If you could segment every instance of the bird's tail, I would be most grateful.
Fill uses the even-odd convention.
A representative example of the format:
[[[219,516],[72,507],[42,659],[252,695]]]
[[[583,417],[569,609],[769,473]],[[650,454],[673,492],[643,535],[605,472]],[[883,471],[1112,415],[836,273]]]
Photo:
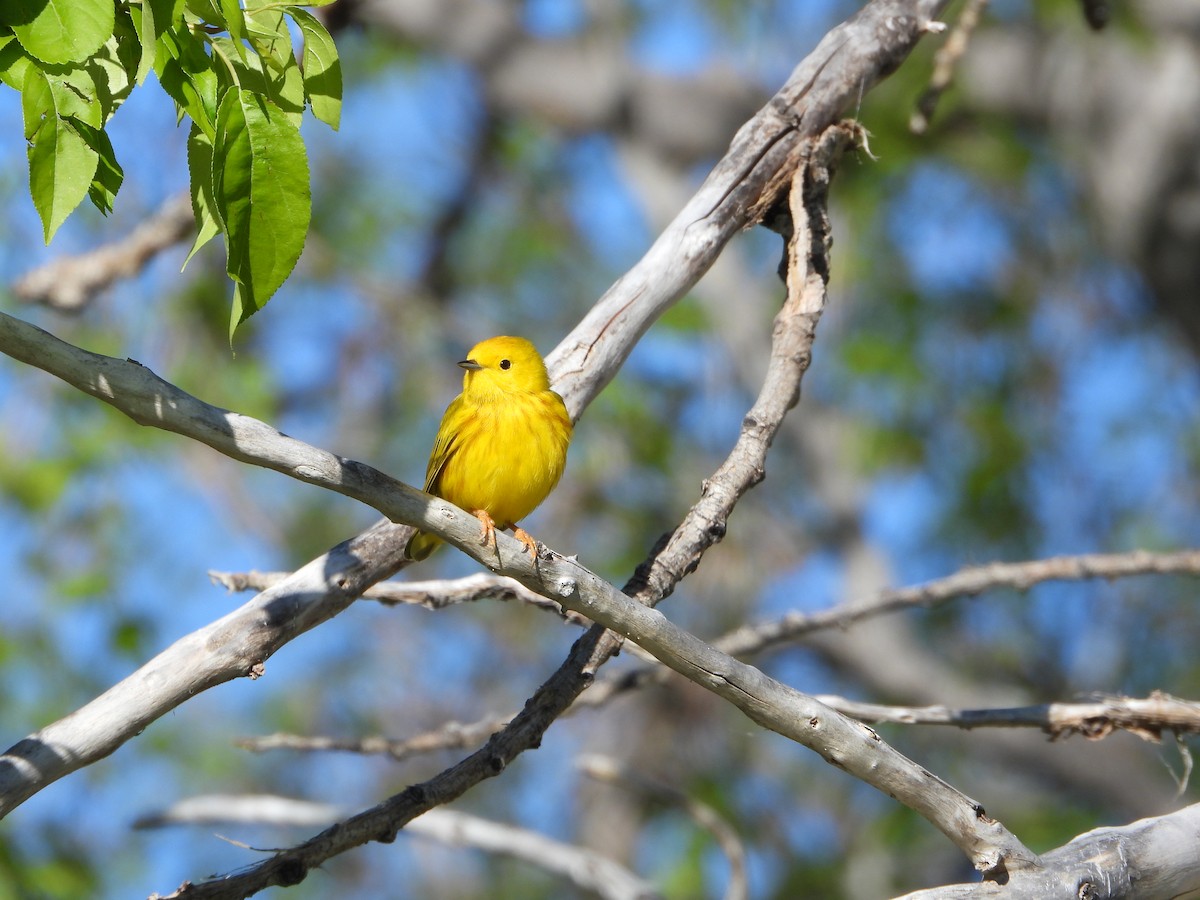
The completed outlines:
[[[415,561],[420,561],[425,559],[443,542],[440,538],[430,533],[418,532],[410,540],[405,549],[406,556]]]

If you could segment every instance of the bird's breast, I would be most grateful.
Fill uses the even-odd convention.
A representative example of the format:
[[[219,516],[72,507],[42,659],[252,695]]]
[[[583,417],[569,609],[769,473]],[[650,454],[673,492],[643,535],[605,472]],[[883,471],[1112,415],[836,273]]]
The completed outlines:
[[[540,504],[559,481],[564,467],[572,427],[558,395],[548,392],[522,393],[472,403],[464,418],[455,453],[447,462],[441,478],[441,495],[466,510],[485,509],[501,528],[521,520]]]

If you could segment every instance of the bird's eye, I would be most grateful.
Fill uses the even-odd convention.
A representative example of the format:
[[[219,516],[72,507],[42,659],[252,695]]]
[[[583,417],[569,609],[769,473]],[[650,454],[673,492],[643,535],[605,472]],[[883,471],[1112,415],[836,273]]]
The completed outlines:
[[[510,369],[512,364],[509,359],[501,359],[499,365],[502,370],[506,370]]]

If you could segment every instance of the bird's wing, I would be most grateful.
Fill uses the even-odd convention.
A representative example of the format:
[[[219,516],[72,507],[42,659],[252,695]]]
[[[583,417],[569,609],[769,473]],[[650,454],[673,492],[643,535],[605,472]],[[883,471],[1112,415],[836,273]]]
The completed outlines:
[[[438,482],[448,460],[452,457],[459,443],[460,430],[458,426],[464,413],[461,395],[451,402],[443,416],[428,463],[426,479],[424,490],[428,493],[439,495]]]

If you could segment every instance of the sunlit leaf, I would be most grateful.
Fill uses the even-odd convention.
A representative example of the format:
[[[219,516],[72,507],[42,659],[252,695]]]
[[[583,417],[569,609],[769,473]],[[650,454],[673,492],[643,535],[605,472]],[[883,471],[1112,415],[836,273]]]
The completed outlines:
[[[218,81],[203,42],[188,29],[182,28],[165,30],[159,37],[160,51],[156,56],[155,68],[160,84],[181,110],[210,137],[214,136],[218,91]]]
[[[197,234],[184,263],[184,267],[199,250],[221,231],[213,196],[212,142],[206,133],[193,123],[188,140],[188,165],[190,176],[190,192],[193,210],[198,226]]]
[[[21,44],[31,56],[47,64],[81,63],[96,52],[114,34],[115,6],[112,0],[6,0],[0,7],[0,22],[10,26]]]
[[[277,107],[255,94],[245,90],[228,92],[218,112],[216,138],[213,145],[213,203],[226,232],[227,272],[235,283],[234,309],[231,320],[231,335],[238,325],[264,305],[293,270],[303,247],[311,212],[307,158],[299,131]]]
[[[107,134],[101,129],[96,129],[82,123],[77,123],[76,128],[87,143],[98,155],[96,170],[88,190],[88,195],[94,206],[101,212],[106,215],[112,211],[114,199],[123,182],[124,176],[123,170],[116,158],[114,150]]]
[[[22,101],[26,137],[29,142],[28,152],[31,196],[43,224],[46,243],[87,194],[98,166],[99,154],[73,124],[73,119],[63,117],[57,104],[63,102],[72,109],[76,108],[73,100],[69,100],[70,92],[55,89],[42,71],[30,66],[24,85]]]
[[[304,86],[313,115],[336,130],[339,126],[342,96],[342,81],[341,64],[334,42],[322,23],[305,10],[288,6],[287,11],[301,30],[304,40],[302,63]]]

